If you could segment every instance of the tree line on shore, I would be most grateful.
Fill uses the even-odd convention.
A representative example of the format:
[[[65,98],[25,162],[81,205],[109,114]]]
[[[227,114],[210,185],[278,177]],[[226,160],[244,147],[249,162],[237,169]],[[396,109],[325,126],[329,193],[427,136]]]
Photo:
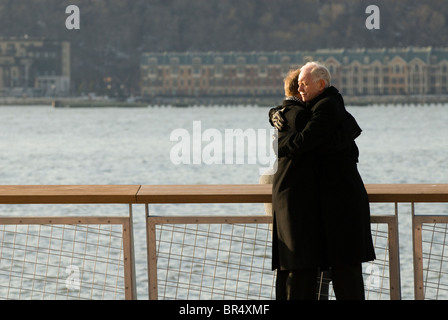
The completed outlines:
[[[425,46],[442,46],[448,42],[448,24],[444,13],[448,11],[448,2],[441,0],[420,1],[416,0],[348,0],[340,1],[318,0],[188,0],[73,0],[69,1],[51,0],[0,0],[0,38],[14,37],[45,38],[69,41],[71,45],[72,83],[74,93],[95,92],[99,94],[122,95],[138,94],[140,77],[139,72],[141,54],[145,52],[183,51],[287,51],[310,50],[325,48],[349,48]],[[68,30],[64,24],[68,16],[65,10],[68,5],[77,5],[80,10],[80,30]],[[380,12],[380,29],[368,30],[365,26],[367,5],[378,5]]]

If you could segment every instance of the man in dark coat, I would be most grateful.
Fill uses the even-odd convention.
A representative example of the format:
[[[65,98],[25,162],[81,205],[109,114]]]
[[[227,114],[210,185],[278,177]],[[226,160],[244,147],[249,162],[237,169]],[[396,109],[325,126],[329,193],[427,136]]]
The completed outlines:
[[[316,295],[316,275],[319,270],[330,270],[336,299],[364,299],[364,289],[361,263],[375,259],[370,229],[370,212],[367,194],[357,168],[358,150],[354,140],[360,133],[360,129],[351,115],[346,111],[342,97],[336,89],[330,85],[330,74],[324,66],[314,62],[302,66],[298,80],[300,97],[311,114],[304,127],[297,130],[289,130],[278,139],[278,169],[274,176],[273,189],[273,213],[274,217],[273,248],[273,268],[287,273],[288,293],[286,299],[314,299]],[[276,124],[287,125],[291,119],[286,116],[280,122],[278,110],[272,116]]]

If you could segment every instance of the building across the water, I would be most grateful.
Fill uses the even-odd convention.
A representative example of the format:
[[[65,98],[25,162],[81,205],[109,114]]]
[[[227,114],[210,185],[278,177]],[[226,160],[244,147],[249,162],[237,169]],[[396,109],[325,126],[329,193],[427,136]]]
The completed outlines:
[[[69,94],[70,88],[70,43],[65,41],[60,41],[45,39],[36,39],[24,37],[22,38],[0,38],[0,96],[8,97],[13,96],[21,97],[46,96],[64,96]]]
[[[299,67],[309,61],[320,61],[328,67],[332,75],[332,83],[347,97],[380,96],[448,95],[448,48],[418,47],[402,48],[358,49],[330,49],[311,51],[283,52],[221,52],[147,53],[142,56],[141,67],[141,94],[148,99],[157,99],[180,97],[195,98],[250,97],[273,97],[283,96],[283,79],[290,69]]]

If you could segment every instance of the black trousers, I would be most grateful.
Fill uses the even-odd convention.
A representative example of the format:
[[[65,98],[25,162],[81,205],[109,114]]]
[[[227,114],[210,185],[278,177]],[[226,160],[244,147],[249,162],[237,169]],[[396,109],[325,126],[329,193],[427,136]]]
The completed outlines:
[[[276,282],[276,299],[281,300],[308,300],[325,299],[328,295],[328,284],[331,278],[336,300],[365,300],[364,285],[362,274],[362,264],[358,265],[350,265],[333,267],[327,272],[320,272],[319,268],[302,269],[292,270],[278,270]]]

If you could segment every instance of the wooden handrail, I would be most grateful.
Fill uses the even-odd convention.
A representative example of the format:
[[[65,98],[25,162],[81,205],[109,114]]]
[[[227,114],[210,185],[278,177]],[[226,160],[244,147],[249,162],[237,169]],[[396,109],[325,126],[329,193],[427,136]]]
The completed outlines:
[[[142,186],[137,196],[138,203],[267,203],[271,202],[272,196],[272,185],[268,184],[259,184],[255,185],[164,185]],[[368,194],[370,202],[448,202],[448,184],[365,184]]]
[[[166,203],[270,203],[272,198],[272,184],[245,184],[233,185],[214,185],[30,185],[0,186],[0,204],[109,204]],[[448,202],[448,184],[367,184],[366,187],[370,202]]]
[[[136,195],[141,185],[14,185],[0,186],[0,204],[89,204],[126,203],[136,203]]]
[[[264,203],[271,202],[272,196],[272,185],[268,184],[250,184],[248,185],[160,185],[143,185],[139,191],[137,198],[138,203]]]
[[[369,197],[369,202],[448,202],[448,184],[368,184],[366,187]]]

